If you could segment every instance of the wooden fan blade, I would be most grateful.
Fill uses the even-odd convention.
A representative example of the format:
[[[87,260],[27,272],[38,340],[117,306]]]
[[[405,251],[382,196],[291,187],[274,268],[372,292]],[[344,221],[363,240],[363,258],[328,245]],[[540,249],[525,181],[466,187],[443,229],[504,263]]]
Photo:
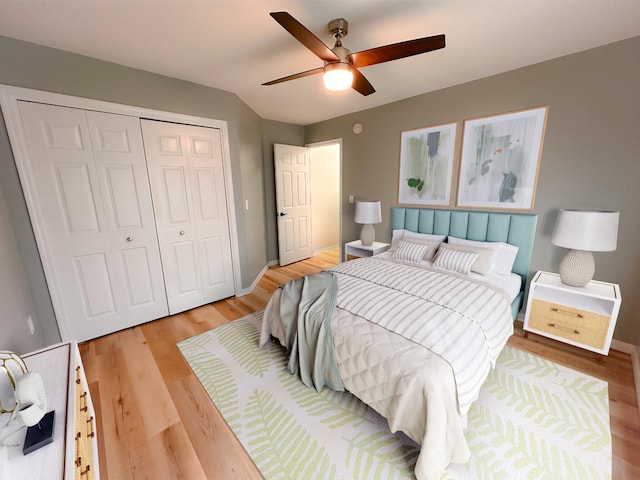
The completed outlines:
[[[376,91],[369,81],[365,78],[363,74],[353,67],[351,67],[354,77],[353,79],[352,88],[360,93],[364,96],[370,95]]]
[[[286,30],[295,38],[322,60],[329,62],[334,62],[340,60],[334,52],[311,32],[303,25],[287,12],[271,12],[270,15]]]
[[[347,58],[354,66],[358,68],[390,61],[407,57],[443,48],[445,47],[445,34],[411,40],[374,48],[350,54]]]
[[[302,72],[291,75],[274,80],[261,84],[263,85],[272,85],[304,77],[324,72],[322,67],[317,68]]]

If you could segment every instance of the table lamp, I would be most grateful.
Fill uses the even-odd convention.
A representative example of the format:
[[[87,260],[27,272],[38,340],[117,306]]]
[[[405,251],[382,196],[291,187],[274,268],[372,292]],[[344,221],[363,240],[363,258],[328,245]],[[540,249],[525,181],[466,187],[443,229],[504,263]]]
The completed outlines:
[[[381,213],[381,206],[380,201],[363,201],[357,200],[355,208],[355,223],[362,224],[363,226],[361,232],[360,239],[363,246],[370,246],[373,244],[375,237],[375,233],[373,224],[377,224],[382,222]]]
[[[561,262],[559,270],[560,278],[564,284],[577,287],[584,287],[592,280],[595,270],[595,266],[592,251],[614,251],[617,247],[617,240],[619,212],[613,211],[580,210],[572,209],[561,209],[557,217],[551,240],[552,244],[569,249]]]

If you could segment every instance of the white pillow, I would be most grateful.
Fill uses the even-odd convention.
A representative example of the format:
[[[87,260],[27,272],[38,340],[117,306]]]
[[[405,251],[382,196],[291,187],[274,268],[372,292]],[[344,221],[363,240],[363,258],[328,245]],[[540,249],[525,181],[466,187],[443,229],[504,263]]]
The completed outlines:
[[[393,253],[393,258],[396,260],[401,260],[416,263],[420,262],[430,248],[430,246],[422,244],[410,242],[400,241]]]
[[[492,249],[484,248],[477,248],[448,244],[443,244],[447,249],[452,250],[468,252],[477,253],[478,257],[471,267],[471,271],[484,275],[488,274],[491,268],[494,252]]]
[[[433,241],[442,242],[448,237],[445,235],[440,235],[423,233],[415,232],[404,229],[397,230],[393,230],[393,238],[400,237],[415,239],[429,240]]]
[[[511,273],[519,247],[502,242],[484,242],[468,240],[449,236],[447,242],[452,245],[457,245],[478,248],[487,248],[493,250],[494,254],[491,262],[491,266],[488,272],[506,275]]]
[[[495,269],[494,267],[495,273],[506,275],[511,274],[515,260],[519,250],[517,246],[502,242],[498,242],[500,245],[500,253],[496,258]]]
[[[434,262],[434,267],[469,275],[472,266],[479,256],[478,253],[449,249],[446,245],[442,245],[439,249],[438,253]]]
[[[390,252],[393,252],[397,247],[400,240],[409,241],[415,243],[425,244],[431,246],[424,258],[424,260],[432,262],[434,258],[439,245],[442,242],[446,239],[445,235],[424,234],[401,229],[397,230],[393,230]]]

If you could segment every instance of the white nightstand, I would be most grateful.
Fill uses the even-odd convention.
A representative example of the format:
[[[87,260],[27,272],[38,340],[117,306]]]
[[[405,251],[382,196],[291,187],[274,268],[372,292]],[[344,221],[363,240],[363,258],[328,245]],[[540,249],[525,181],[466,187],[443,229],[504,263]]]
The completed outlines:
[[[608,354],[621,302],[619,285],[597,281],[592,281],[584,287],[572,287],[562,283],[558,274],[539,271],[533,278],[530,288],[524,324],[525,336],[530,332],[550,338],[604,355]]]
[[[370,257],[384,252],[390,248],[390,244],[374,241],[371,246],[364,246],[360,240],[355,240],[345,244],[344,253],[344,261],[357,257]]]

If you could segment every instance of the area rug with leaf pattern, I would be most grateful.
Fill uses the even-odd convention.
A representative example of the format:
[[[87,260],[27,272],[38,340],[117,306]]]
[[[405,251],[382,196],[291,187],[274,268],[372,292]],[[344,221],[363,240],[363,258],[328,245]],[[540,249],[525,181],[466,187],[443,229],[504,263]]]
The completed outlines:
[[[257,346],[262,315],[261,311],[178,343],[179,348],[210,397],[263,475],[266,480],[277,479],[412,479],[419,446],[401,433],[391,434],[385,419],[347,392],[336,392],[326,388],[320,393],[305,387],[298,378],[287,373],[285,355],[279,345]],[[609,424],[608,386],[605,382],[507,345],[481,391],[480,396],[469,412],[465,435],[472,453],[468,464],[449,465],[443,479],[611,479],[611,436]]]

